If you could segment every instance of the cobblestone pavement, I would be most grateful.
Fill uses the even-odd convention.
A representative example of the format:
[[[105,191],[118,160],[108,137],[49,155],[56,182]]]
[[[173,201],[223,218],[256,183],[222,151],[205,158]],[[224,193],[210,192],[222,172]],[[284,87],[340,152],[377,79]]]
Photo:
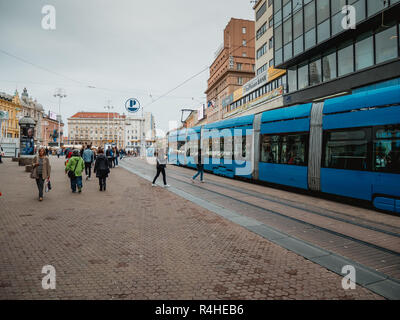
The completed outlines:
[[[358,285],[356,290],[346,291],[341,288],[342,278],[336,274],[264,239],[255,234],[161,188],[152,188],[148,182],[120,168],[113,169],[108,184],[108,190],[104,193],[99,193],[97,181],[84,182],[83,194],[71,194],[66,176],[63,173],[63,160],[51,157],[53,190],[45,196],[44,202],[38,202],[36,184],[23,169],[7,159],[0,166],[0,265],[0,299],[381,299],[383,298]],[[46,264],[56,267],[57,290],[43,290],[41,284],[43,275],[41,271]]]

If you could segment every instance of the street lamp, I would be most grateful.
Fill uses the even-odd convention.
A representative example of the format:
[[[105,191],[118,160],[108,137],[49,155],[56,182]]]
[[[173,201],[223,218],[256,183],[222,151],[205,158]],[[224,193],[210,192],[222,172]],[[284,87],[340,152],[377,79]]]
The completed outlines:
[[[109,105],[108,103],[108,105],[103,108],[108,110],[108,114],[106,115],[108,115],[107,119],[108,119],[107,123],[108,133],[107,135],[109,139],[110,133],[109,118],[109,114],[110,110],[114,109],[114,107]]]
[[[65,94],[65,90],[61,88],[57,88],[55,93],[54,96],[59,98],[59,113],[58,126],[58,130],[59,140],[58,146],[60,149],[61,145],[61,110],[60,112],[61,106],[61,100],[62,98],[66,98],[68,96]]]

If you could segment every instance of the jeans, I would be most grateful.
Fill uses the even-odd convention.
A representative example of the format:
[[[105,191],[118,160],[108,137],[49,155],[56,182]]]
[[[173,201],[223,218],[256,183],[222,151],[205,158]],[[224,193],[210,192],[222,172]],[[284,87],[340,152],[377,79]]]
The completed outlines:
[[[198,170],[196,174],[194,175],[192,179],[195,180],[200,174],[200,180],[203,181],[204,169],[203,167],[201,168],[196,169]]]
[[[85,162],[85,171],[86,177],[87,175],[90,179],[91,175],[91,167],[92,163],[90,162]]]
[[[71,181],[71,188],[73,192],[76,192],[76,188],[78,185],[78,188],[82,188],[82,176],[78,177],[73,178],[75,179],[70,179]]]
[[[157,173],[153,181],[153,184],[155,184],[155,183],[158,178],[160,174],[161,172],[163,176],[163,178],[164,185],[167,185],[166,179],[165,166],[157,166]]]
[[[115,162],[118,167],[118,156],[115,157]]]
[[[39,193],[39,198],[43,198],[44,181],[43,177],[41,176],[43,175],[39,175],[39,178],[37,179],[36,180],[37,185]]]

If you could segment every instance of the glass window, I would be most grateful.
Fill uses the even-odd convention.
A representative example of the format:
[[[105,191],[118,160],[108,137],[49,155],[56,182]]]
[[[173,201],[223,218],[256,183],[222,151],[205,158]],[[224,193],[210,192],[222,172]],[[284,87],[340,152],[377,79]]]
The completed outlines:
[[[328,81],[336,78],[337,77],[336,70],[336,52],[333,52],[333,53],[326,55],[322,58],[323,70],[323,81]]]
[[[376,64],[398,57],[397,29],[395,25],[389,29],[380,32],[375,35],[376,49]]]
[[[304,18],[305,32],[309,31],[310,30],[315,27],[315,5],[313,0],[312,2],[306,5],[304,9]]]
[[[292,21],[293,20],[289,19],[288,20],[284,22],[283,26],[284,44],[285,45],[290,42],[292,41]]]
[[[280,50],[275,51],[275,64],[278,65],[282,63],[282,49],[278,49]]]
[[[292,42],[291,42],[286,45],[285,44],[284,51],[284,61],[286,61],[290,59],[291,57],[292,59]]]
[[[374,157],[374,162],[375,170],[378,171],[396,173],[400,173],[400,125],[392,125],[388,126],[375,128],[374,151],[373,149]]]
[[[298,55],[299,54],[304,51],[303,44],[303,36],[301,36],[297,38],[294,42],[294,56]]]
[[[275,28],[274,37],[274,44],[276,49],[280,49],[282,46],[282,26],[278,26],[280,27]]]
[[[331,14],[332,16],[339,12],[341,12],[342,8],[346,5],[346,0],[332,0],[331,3]]]
[[[308,64],[298,68],[298,89],[300,90],[308,86]]]
[[[282,12],[281,10],[277,12],[274,16],[274,25],[276,26],[281,25],[282,21]]]
[[[274,12],[276,12],[281,9],[281,0],[274,0]]]
[[[306,50],[312,47],[316,44],[316,33],[315,29],[313,29],[309,31],[305,34],[305,50]]]
[[[310,79],[310,85],[314,85],[318,84],[322,82],[322,74],[321,59],[319,58],[311,62],[310,63],[309,67]]]
[[[285,20],[291,16],[291,2],[289,2],[285,5],[284,3],[283,12],[283,20]]]
[[[251,136],[235,136],[233,140],[234,140],[234,160],[243,161],[248,161],[251,159],[252,147],[251,143],[252,141]]]
[[[348,74],[354,71],[353,52],[353,44],[338,50],[338,75],[341,76]]]
[[[358,23],[366,18],[366,9],[365,0],[350,0],[349,3],[350,4],[354,6],[356,11],[356,23]]]
[[[266,2],[265,2],[256,13],[256,20],[257,22],[266,11]]]
[[[384,8],[388,6],[388,1],[372,0],[367,0],[368,16],[368,17],[373,15],[384,9]]]
[[[329,0],[317,0],[316,5],[317,3],[317,22],[318,24],[324,21],[329,18],[330,14],[329,9]]]
[[[337,34],[343,31],[342,22],[343,16],[341,12],[339,13],[338,13],[332,17],[332,36]]]
[[[287,134],[285,135],[263,135],[261,142],[261,162],[270,163],[284,164],[288,165],[307,166],[307,148],[308,134]]]
[[[326,132],[324,136],[325,148],[323,166],[326,168],[330,168],[361,171],[370,170],[368,158],[368,129],[356,129],[358,130]]]
[[[298,12],[293,16],[293,37],[296,38],[303,34],[303,14],[302,10]]]
[[[294,0],[292,1],[293,3],[293,13],[295,13],[302,8],[303,5],[302,0]]]
[[[356,70],[360,70],[367,67],[372,66],[374,63],[373,50],[373,37],[371,32],[360,37],[357,41],[355,45],[355,56]]]
[[[319,43],[329,38],[330,36],[330,21],[329,19],[324,22],[318,25],[317,29],[318,35],[318,43]]]

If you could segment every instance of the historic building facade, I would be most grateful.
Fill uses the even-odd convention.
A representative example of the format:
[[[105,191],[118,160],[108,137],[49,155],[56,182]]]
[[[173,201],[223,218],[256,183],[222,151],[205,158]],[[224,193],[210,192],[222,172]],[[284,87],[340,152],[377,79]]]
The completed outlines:
[[[247,82],[254,77],[255,73],[254,26],[254,21],[238,19],[232,18],[224,30],[224,41],[220,48],[216,52],[214,61],[210,68],[210,76],[208,80],[208,87],[206,93],[208,102],[205,110],[207,122],[210,123],[223,119],[223,114],[222,101],[228,96]]]

